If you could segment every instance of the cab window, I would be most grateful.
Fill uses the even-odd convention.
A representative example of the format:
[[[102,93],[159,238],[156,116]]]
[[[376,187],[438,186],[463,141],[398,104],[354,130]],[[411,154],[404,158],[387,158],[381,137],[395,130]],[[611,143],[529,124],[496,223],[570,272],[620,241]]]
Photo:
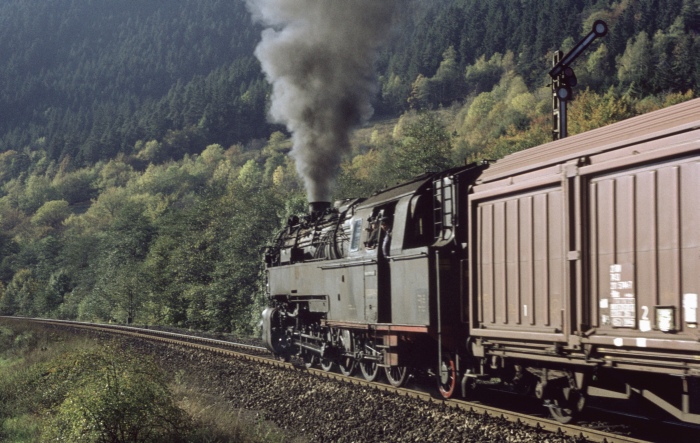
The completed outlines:
[[[350,252],[354,252],[358,250],[360,245],[360,241],[362,230],[362,219],[357,219],[353,221],[352,228],[351,239]]]

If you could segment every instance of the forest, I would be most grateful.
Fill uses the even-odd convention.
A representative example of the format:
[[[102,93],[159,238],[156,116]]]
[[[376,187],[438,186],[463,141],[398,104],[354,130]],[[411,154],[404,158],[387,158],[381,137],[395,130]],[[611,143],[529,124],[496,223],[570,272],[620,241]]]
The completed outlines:
[[[0,314],[161,325],[252,334],[265,301],[261,251],[290,215],[306,211],[306,196],[289,152],[291,144],[286,128],[269,123],[270,87],[253,52],[263,29],[252,21],[244,1],[212,0],[0,0],[0,259]],[[700,0],[492,0],[407,0],[392,25],[391,37],[376,61],[377,90],[372,121],[355,131],[351,150],[338,171],[333,197],[364,196],[415,175],[481,159],[492,160],[551,140],[551,93],[548,74],[555,50],[569,51],[599,19],[607,22],[609,33],[591,46],[574,64],[578,82],[568,118],[571,135],[696,97],[700,86]]]

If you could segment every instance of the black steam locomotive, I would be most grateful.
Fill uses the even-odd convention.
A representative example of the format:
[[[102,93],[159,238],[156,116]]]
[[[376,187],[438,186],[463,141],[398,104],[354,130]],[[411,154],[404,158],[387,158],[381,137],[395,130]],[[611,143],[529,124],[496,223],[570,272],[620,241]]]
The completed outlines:
[[[382,371],[390,385],[402,386],[411,370],[434,375],[442,396],[468,395],[480,379],[498,378],[504,384],[542,399],[555,418],[566,423],[582,410],[588,397],[629,398],[642,396],[684,422],[700,423],[700,338],[697,315],[700,274],[700,100],[693,101],[511,155],[491,165],[476,164],[425,175],[369,197],[330,203],[311,203],[310,214],[292,218],[266,253],[270,305],[263,313],[263,335],[269,350],[281,357],[300,356],[306,364],[349,374],[359,369],[366,380],[376,380]]]
[[[440,385],[445,397],[452,396],[457,379],[457,351],[467,338],[467,330],[460,326],[469,311],[459,296],[466,278],[467,229],[466,199],[469,189],[485,166],[471,166],[426,175],[368,198],[338,202],[331,208],[329,204],[312,203],[310,215],[292,219],[267,254],[269,293],[274,304],[263,313],[266,341],[273,352],[280,355],[299,353],[310,366],[317,360],[327,370],[335,361],[343,373],[352,373],[358,365],[366,380],[375,380],[382,368],[391,384],[399,386],[406,380],[407,369],[435,365],[439,353],[444,379]]]

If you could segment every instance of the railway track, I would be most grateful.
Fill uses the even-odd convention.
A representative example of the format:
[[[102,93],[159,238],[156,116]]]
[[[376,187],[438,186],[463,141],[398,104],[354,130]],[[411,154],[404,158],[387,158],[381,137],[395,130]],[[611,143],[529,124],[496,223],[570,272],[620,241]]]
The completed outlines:
[[[583,439],[593,442],[622,443],[642,443],[648,441],[606,431],[575,425],[566,425],[545,418],[512,411],[479,403],[462,400],[437,398],[429,392],[402,387],[398,388],[387,384],[376,382],[369,382],[364,379],[314,368],[307,369],[302,364],[281,361],[270,356],[269,351],[263,347],[229,341],[137,327],[58,320],[12,317],[0,317],[5,320],[30,322],[40,324],[83,329],[144,339],[179,346],[184,346],[198,350],[292,370],[303,370],[320,378],[336,380],[393,394],[422,400],[427,403],[441,404],[448,407],[487,416],[500,418],[509,422],[522,424],[537,429],[578,439]]]

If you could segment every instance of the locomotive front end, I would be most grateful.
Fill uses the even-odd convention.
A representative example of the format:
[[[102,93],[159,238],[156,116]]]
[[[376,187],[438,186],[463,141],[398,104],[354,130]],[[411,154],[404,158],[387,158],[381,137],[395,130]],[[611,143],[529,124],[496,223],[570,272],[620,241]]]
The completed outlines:
[[[269,307],[262,312],[262,326],[263,338],[268,349],[275,355],[286,357],[295,352],[292,348],[298,345],[301,332],[305,325],[319,323],[321,317],[327,312],[329,303],[323,282],[323,276],[317,265],[319,261],[340,259],[345,256],[347,237],[343,225],[343,221],[351,201],[339,201],[334,205],[329,202],[310,202],[308,214],[290,217],[285,228],[278,233],[272,245],[268,247],[265,256],[267,279],[267,292]],[[315,352],[321,352],[322,344],[313,345]]]

